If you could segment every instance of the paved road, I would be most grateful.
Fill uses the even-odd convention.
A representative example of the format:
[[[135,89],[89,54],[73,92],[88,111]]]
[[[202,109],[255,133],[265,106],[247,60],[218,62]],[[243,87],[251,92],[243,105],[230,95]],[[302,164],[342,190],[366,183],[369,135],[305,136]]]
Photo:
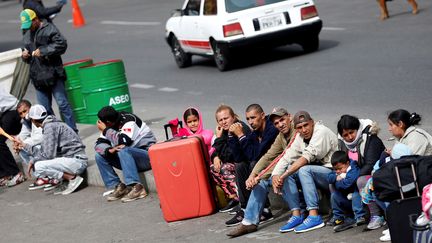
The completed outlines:
[[[389,111],[402,107],[423,115],[425,128],[432,131],[431,93],[432,57],[431,2],[419,1],[420,15],[412,16],[405,1],[394,1],[389,3],[390,19],[383,22],[378,20],[378,9],[375,1],[360,1],[316,0],[318,10],[324,22],[319,52],[303,55],[299,46],[282,47],[267,53],[253,51],[242,59],[237,69],[223,73],[219,72],[212,61],[202,58],[194,58],[194,67],[178,70],[164,39],[164,24],[171,10],[181,6],[181,1],[163,0],[158,1],[138,0],[119,1],[111,0],[79,1],[88,25],[83,28],[74,30],[68,22],[71,17],[70,4],[54,21],[69,41],[69,49],[64,58],[65,62],[90,57],[97,61],[122,58],[125,63],[135,112],[145,119],[162,140],[161,123],[177,116],[189,105],[198,105],[203,110],[205,125],[212,128],[216,125],[212,114],[219,103],[231,104],[241,116],[248,103],[260,103],[267,110],[274,106],[285,106],[292,112],[302,109],[309,110],[316,119],[321,119],[334,130],[340,114],[349,113],[377,120],[384,129],[380,136],[387,139],[390,135],[386,130],[386,116]],[[37,192],[27,192],[24,186],[0,191],[0,226],[2,234],[1,242],[15,241],[20,242],[74,241],[89,242],[195,241],[200,242],[225,240],[226,229],[222,223],[229,217],[223,214],[177,223],[166,224],[162,219],[156,196],[125,205],[118,203],[109,204],[101,198],[102,188],[92,187],[66,197],[56,197]],[[249,241],[336,242],[376,242],[380,232],[361,233],[361,228],[335,235],[328,228],[308,234],[297,235],[276,233],[278,228],[287,217],[281,216],[276,223],[264,226],[258,233],[237,240],[243,242]],[[0,52],[20,46],[20,36],[18,20],[19,6],[13,1],[0,2]],[[91,154],[92,136],[97,135],[93,126],[80,127],[82,137],[87,143],[87,151]],[[35,101],[34,89],[30,88],[27,96]],[[54,4],[54,0],[47,0],[46,5]]]

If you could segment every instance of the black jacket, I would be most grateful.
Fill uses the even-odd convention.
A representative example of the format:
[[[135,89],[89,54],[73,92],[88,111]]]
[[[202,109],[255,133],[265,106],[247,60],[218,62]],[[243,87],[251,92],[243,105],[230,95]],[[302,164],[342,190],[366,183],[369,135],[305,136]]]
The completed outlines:
[[[367,175],[371,175],[372,170],[374,165],[380,158],[381,153],[386,149],[382,141],[375,132],[371,132],[371,127],[367,126],[362,132],[362,137],[357,146],[357,150],[359,155],[358,164],[360,171],[360,176]],[[339,140],[339,146],[342,151],[348,152],[348,148],[347,148],[342,140]],[[361,143],[365,143],[363,151],[361,151],[360,146]]]
[[[44,20],[48,22],[52,22],[52,21],[49,17],[50,15],[55,14],[60,12],[63,6],[62,4],[57,4],[56,6],[50,7],[45,7],[42,2],[43,1],[33,0],[25,0],[23,3],[23,9],[30,9],[34,11],[39,19]]]
[[[229,139],[228,131],[223,131],[222,136],[218,138],[215,139],[212,146],[213,147],[215,148],[215,152],[213,152],[211,158],[213,162],[214,157],[218,156],[222,163],[228,162],[232,163],[235,162],[235,158],[233,154],[232,150],[228,144],[228,137]],[[243,132],[248,135],[251,131],[248,125],[241,121],[240,122],[243,127]]]
[[[61,55],[64,54],[67,48],[67,41],[53,23],[43,22],[41,26],[35,31],[27,31],[24,35],[23,40],[24,46],[30,53],[38,48],[41,53],[41,57],[31,57],[26,60],[30,65],[30,78],[37,89],[41,82],[45,82],[52,86],[57,80],[66,80],[66,75],[63,66]]]

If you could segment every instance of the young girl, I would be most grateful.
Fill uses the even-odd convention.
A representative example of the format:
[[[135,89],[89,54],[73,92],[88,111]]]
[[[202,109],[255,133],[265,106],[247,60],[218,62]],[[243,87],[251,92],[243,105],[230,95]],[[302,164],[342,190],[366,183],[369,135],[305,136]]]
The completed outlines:
[[[214,150],[211,146],[212,139],[214,134],[213,131],[204,129],[203,126],[202,121],[202,117],[198,109],[191,107],[189,107],[183,114],[183,123],[185,127],[184,128],[180,128],[178,135],[179,136],[188,136],[192,135],[197,134],[201,135],[204,138],[204,142],[207,147],[210,156]]]
[[[432,155],[432,136],[424,130],[416,127],[420,123],[421,119],[420,115],[413,113],[409,113],[408,111],[401,109],[393,111],[389,114],[388,118],[389,130],[399,143],[405,144],[409,147],[413,154],[418,155]]]

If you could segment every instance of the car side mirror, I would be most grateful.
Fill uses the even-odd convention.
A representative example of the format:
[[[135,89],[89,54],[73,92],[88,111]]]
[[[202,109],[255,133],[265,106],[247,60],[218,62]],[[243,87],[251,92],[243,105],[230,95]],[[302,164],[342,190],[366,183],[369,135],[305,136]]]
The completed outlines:
[[[179,16],[183,16],[184,14],[184,10],[180,9],[176,9],[172,11],[171,14],[172,17]]]

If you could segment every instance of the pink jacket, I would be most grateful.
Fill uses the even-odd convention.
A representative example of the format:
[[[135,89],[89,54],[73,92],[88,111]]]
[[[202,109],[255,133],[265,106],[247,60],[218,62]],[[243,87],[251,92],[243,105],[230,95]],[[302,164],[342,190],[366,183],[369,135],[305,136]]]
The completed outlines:
[[[184,128],[180,128],[179,131],[178,136],[190,136],[195,134],[199,134],[204,137],[204,142],[208,149],[210,155],[213,153],[214,149],[211,145],[212,139],[214,134],[212,130],[208,130],[203,128],[202,117],[201,113],[197,108],[193,107],[188,107],[185,111],[189,109],[195,109],[198,113],[199,123],[198,130],[194,133],[191,131],[187,125],[186,120],[185,121],[183,117],[183,122]],[[183,114],[182,118],[183,116],[184,118],[184,112]]]

